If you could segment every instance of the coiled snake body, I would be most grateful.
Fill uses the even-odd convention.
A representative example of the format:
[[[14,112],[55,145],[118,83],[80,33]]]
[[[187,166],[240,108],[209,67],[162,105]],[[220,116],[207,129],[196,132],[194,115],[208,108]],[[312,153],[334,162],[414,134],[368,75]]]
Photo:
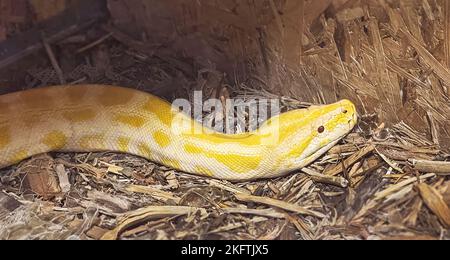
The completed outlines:
[[[10,166],[34,155],[53,151],[70,152],[116,151],[137,155],[184,172],[234,181],[250,180],[282,176],[307,165],[315,160],[331,148],[353,128],[357,119],[355,108],[350,101],[344,100],[334,104],[291,111],[272,118],[253,133],[230,135],[222,134],[206,129],[183,113],[173,110],[170,104],[152,95],[127,88],[97,85],[81,85],[79,86],[58,86],[35,89],[0,96],[0,168]]]

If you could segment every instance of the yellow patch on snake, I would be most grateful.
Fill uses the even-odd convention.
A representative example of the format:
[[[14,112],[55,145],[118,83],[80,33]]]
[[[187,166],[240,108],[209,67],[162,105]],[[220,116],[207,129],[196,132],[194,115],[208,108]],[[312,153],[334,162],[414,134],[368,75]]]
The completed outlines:
[[[186,152],[193,154],[202,155],[209,158],[214,159],[220,163],[224,165],[233,171],[237,173],[246,173],[252,170],[257,169],[260,164],[262,160],[262,156],[238,155],[239,154],[223,153],[225,154],[210,151],[199,147],[193,146],[195,145],[186,144],[184,148]]]
[[[94,118],[95,118],[96,114],[92,109],[82,109],[84,110],[65,112],[63,113],[63,117],[67,120],[71,122],[81,122],[88,121]]]
[[[131,101],[132,97],[133,99],[134,94],[131,89],[117,88],[109,87],[104,89],[100,95],[98,96],[98,100],[101,105],[109,107],[111,106],[124,105]]]
[[[67,137],[63,132],[59,131],[53,131],[45,136],[42,141],[42,143],[49,147],[51,149],[62,149],[67,143]]]
[[[204,134],[200,135],[194,134],[187,134],[183,133],[183,137],[191,139],[196,139],[200,141],[205,141],[214,144],[235,144],[245,146],[256,146],[261,144],[262,140],[262,136],[250,133],[232,135],[228,135],[219,133]]]
[[[294,149],[290,150],[287,155],[286,157],[292,158],[296,158],[300,157],[309,145],[310,145],[311,141],[315,138],[317,134],[315,133],[313,133],[306,137],[305,136],[302,142],[294,147]],[[280,158],[285,158],[285,156],[284,156]]]
[[[256,170],[261,163],[263,157],[259,156],[248,156],[233,154],[228,154],[211,154],[207,156],[215,159],[219,162],[226,166],[231,170],[237,173],[248,173],[249,171]]]
[[[211,170],[205,167],[201,166],[196,166],[195,169],[195,171],[199,173],[209,177],[213,177],[214,176],[214,172]]]
[[[150,157],[152,153],[150,148],[147,144],[143,143],[140,143],[138,147],[140,155],[148,158]]]
[[[129,143],[130,145],[131,139],[128,137],[119,137],[117,142],[118,148],[119,146],[119,151],[124,152],[128,152],[129,148]]]
[[[171,105],[164,101],[159,99],[160,98],[152,97],[154,98],[149,98],[142,108],[143,109],[148,112],[150,112],[156,116],[161,122],[162,123],[167,126],[170,126],[172,122],[174,117]]]
[[[102,134],[97,134],[95,135],[88,135],[81,137],[79,142],[81,147],[84,149],[103,149],[107,148],[105,145],[105,136]]]
[[[160,147],[164,148],[170,145],[170,137],[168,135],[161,131],[157,131],[153,133],[153,137],[155,141]]]
[[[192,154],[201,154],[206,151],[205,150],[196,146],[190,144],[186,144],[184,147],[184,150],[189,153]]]
[[[9,127],[5,126],[1,127],[0,128],[0,150],[6,147],[11,141],[11,137]]]
[[[11,161],[13,164],[18,163],[25,159],[29,157],[29,154],[27,150],[21,150],[17,152],[12,156]]]
[[[146,119],[142,117],[138,116],[127,115],[123,114],[124,115],[118,115],[113,119],[117,122],[130,126],[134,128],[138,128],[142,127],[146,123]]]
[[[175,169],[181,170],[181,164],[178,160],[174,159],[165,158],[161,159],[161,163],[164,165],[168,166]]]
[[[338,117],[331,120],[324,125],[327,130],[332,131],[339,125],[342,125],[349,124],[348,119],[349,118],[345,118],[347,117],[342,115]]]

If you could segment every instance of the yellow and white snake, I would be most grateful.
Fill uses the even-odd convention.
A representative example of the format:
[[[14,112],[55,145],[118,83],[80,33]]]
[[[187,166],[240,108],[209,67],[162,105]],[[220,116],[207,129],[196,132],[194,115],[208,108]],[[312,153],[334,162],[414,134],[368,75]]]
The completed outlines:
[[[357,120],[356,108],[350,101],[344,100],[334,104],[291,111],[272,118],[256,131],[251,133],[230,135],[213,132],[205,128],[186,115],[173,109],[170,104],[155,96],[127,88],[98,85],[80,85],[76,86],[56,86],[29,90],[0,96],[0,168],[10,166],[34,155],[50,152],[89,152],[114,151],[133,154],[184,172],[233,181],[241,181],[282,176],[308,165],[321,156],[352,130]]]

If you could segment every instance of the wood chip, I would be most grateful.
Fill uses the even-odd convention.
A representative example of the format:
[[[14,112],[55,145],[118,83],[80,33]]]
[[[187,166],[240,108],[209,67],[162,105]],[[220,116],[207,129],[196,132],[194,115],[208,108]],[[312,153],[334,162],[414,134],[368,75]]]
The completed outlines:
[[[96,190],[92,190],[87,193],[87,197],[91,200],[96,202],[97,204],[102,205],[107,208],[111,210],[111,212],[116,213],[122,213],[128,211],[131,207],[131,203],[125,199],[120,197],[116,195],[116,196]]]
[[[116,240],[123,231],[131,226],[151,220],[168,217],[180,216],[184,215],[193,214],[200,211],[202,214],[206,215],[206,210],[199,208],[176,206],[152,206],[144,208],[131,212],[127,213],[122,216],[118,226],[112,230],[107,232],[102,236],[101,240]]]
[[[321,174],[313,170],[307,168],[303,168],[302,171],[303,172],[310,176],[314,181],[321,183],[328,184],[336,186],[343,188],[347,188],[349,184],[349,183],[345,178],[337,176],[333,176]]]
[[[444,81],[446,85],[450,85],[450,74],[446,67],[445,67],[426,49],[419,40],[418,40],[409,32],[404,29],[401,29],[401,31],[405,37],[405,38],[416,50],[422,58],[425,63],[432,68],[437,75]]]
[[[325,216],[324,214],[314,211],[305,208],[291,203],[266,197],[262,197],[239,193],[240,194],[235,194],[235,196],[238,200],[248,202],[258,203],[282,209],[299,214],[313,216],[319,218],[324,218]]]
[[[373,145],[368,145],[345,160],[343,162],[328,170],[324,173],[326,175],[335,176],[341,173],[347,168],[351,167],[351,166],[362,158],[375,150],[375,146]]]
[[[398,183],[394,185],[390,186],[382,191],[375,194],[375,200],[380,200],[385,198],[391,194],[419,180],[421,180],[421,181],[436,177],[436,174],[432,173],[418,177],[420,178],[412,177],[404,181]]]
[[[45,199],[49,199],[53,197],[57,194],[61,193],[61,189],[59,185],[57,176],[56,176],[54,168],[55,164],[54,159],[47,155],[41,155],[35,157],[21,165],[19,171],[24,176],[25,180],[25,185],[29,187],[30,191],[41,196]]]
[[[208,234],[220,233],[225,232],[229,232],[229,231],[243,227],[247,225],[247,223],[243,222],[239,222],[235,223],[230,223],[226,225],[222,226],[208,232]],[[256,224],[267,221],[268,219],[264,217],[258,217],[260,216],[256,217],[255,217],[250,220],[252,223]]]
[[[416,185],[424,202],[428,207],[439,219],[447,228],[450,228],[450,208],[445,202],[441,194],[434,188],[427,184],[423,183],[418,185]]]
[[[71,188],[71,183],[70,185],[68,174],[63,164],[57,164],[55,168],[55,170],[57,174],[59,182],[59,185],[63,193],[69,192]]]
[[[207,183],[212,186],[215,187],[228,191],[235,194],[242,193],[247,194],[251,194],[248,190],[241,188],[238,187],[230,183],[223,181],[215,180],[209,179],[211,180],[207,180]]]
[[[224,213],[233,214],[254,215],[266,217],[271,218],[275,218],[282,219],[286,217],[286,215],[273,209],[255,209],[235,208],[224,208],[220,210],[224,212]]]
[[[169,201],[173,201],[177,205],[181,200],[182,199],[178,197],[169,192],[161,191],[163,190],[153,188],[149,186],[130,185],[125,188],[126,191],[135,193],[139,193],[149,195],[154,198],[163,202],[168,203]]]
[[[108,173],[114,174],[120,176],[124,176],[123,172],[124,168],[121,167],[116,165],[111,164],[104,162],[100,162],[100,164],[101,164],[108,167],[107,170]]]
[[[101,239],[108,231],[108,230],[102,228],[97,226],[94,226],[86,232],[86,235],[91,238],[97,240]]]

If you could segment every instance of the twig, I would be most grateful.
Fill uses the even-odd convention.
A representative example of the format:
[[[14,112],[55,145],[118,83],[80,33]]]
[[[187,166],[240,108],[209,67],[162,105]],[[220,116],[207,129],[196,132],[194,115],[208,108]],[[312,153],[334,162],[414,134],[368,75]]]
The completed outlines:
[[[230,183],[222,182],[224,181],[212,180],[207,180],[207,183],[212,186],[223,190],[228,191],[235,194],[242,193],[246,194],[250,194],[251,193],[247,190],[242,188],[240,188]]]
[[[445,16],[444,25],[444,33],[445,41],[444,39],[445,60],[445,64],[448,70],[449,68],[450,70],[450,2],[448,1],[444,1],[444,18]]]
[[[303,172],[308,175],[315,181],[321,183],[329,184],[343,188],[347,188],[349,183],[346,179],[342,177],[338,177],[327,175],[321,174],[313,170],[307,168],[303,168],[302,171]]]
[[[58,77],[60,84],[64,85],[65,83],[66,85],[66,81],[64,77],[63,72],[58,62],[55,57],[54,53],[48,41],[45,36],[42,36],[42,41],[45,49],[53,67]]]
[[[435,120],[431,111],[428,111],[427,113],[427,117],[429,122],[432,139],[434,144],[438,146],[440,145],[439,138],[439,134],[438,127],[436,124]]]
[[[419,171],[420,172],[437,173],[435,174],[442,175],[450,175],[450,162],[431,161],[425,160],[421,160],[411,159],[407,161],[411,164],[414,169]]]
[[[375,199],[373,200],[380,200],[388,196],[392,193],[401,189],[404,187],[409,185],[419,180],[423,181],[424,180],[431,178],[436,177],[436,174],[432,173],[418,177],[420,178],[412,177],[410,178],[397,184],[393,185],[386,189],[382,191],[375,194]]]
[[[131,185],[130,185],[125,188],[126,191],[134,193],[137,193],[149,195],[154,198],[161,201],[165,202],[172,201],[176,203],[177,205],[181,200],[182,199],[176,196],[175,196],[171,193],[167,192],[147,186]]]
[[[220,209],[222,210],[226,213],[231,214],[233,214],[254,215],[272,218],[283,219],[287,216],[286,215],[282,213],[276,211],[272,209],[255,209],[235,208],[223,208],[225,209]]]
[[[240,194],[235,194],[235,196],[238,200],[248,202],[259,203],[275,207],[289,211],[294,212],[299,214],[312,216],[320,218],[326,218],[324,217],[326,216],[321,213],[313,211],[297,205],[283,201],[270,198],[266,197],[262,197],[239,193]]]
[[[391,167],[398,172],[402,173],[403,175],[404,171],[399,167],[399,165],[391,160],[386,156],[382,153],[381,153],[376,149],[377,154]]]
[[[375,146],[374,145],[370,145],[365,147],[348,158],[342,163],[338,165],[337,165],[324,173],[326,175],[335,176],[341,173],[345,170],[345,167],[349,167],[368,154],[374,151],[375,150]]]
[[[97,40],[81,48],[76,51],[77,54],[84,52],[100,44],[111,37],[113,34],[113,32],[110,32],[105,35]]]

